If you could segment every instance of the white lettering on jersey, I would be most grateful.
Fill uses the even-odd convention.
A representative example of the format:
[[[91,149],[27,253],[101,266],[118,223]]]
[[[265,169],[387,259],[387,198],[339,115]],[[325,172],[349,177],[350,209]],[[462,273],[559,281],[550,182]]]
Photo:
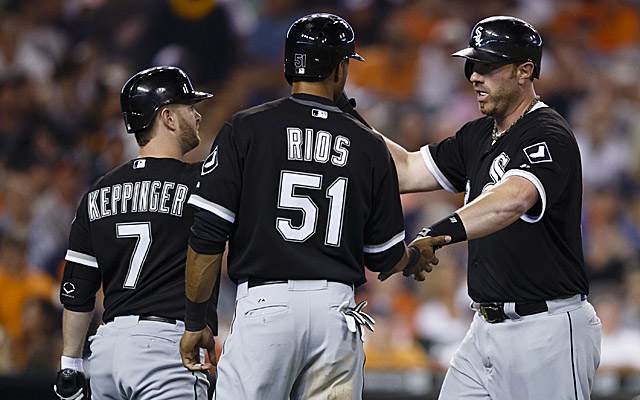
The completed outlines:
[[[151,185],[150,192],[150,200],[149,211],[153,212],[157,212],[158,211],[159,203],[159,194],[158,192],[162,185],[161,182],[157,181],[153,181]]]
[[[89,193],[87,202],[88,206],[88,213],[90,221],[92,221],[101,217],[100,214],[97,203],[97,199],[99,192],[98,190]]]
[[[110,207],[107,207],[109,200],[108,196],[111,189],[110,187],[100,188],[100,209],[102,216],[111,216]]]
[[[133,188],[133,194],[131,206],[131,212],[137,212],[138,210],[138,201],[140,190],[140,182],[135,182]]]
[[[123,184],[123,192],[122,201],[121,212],[123,213],[127,213],[127,205],[130,200],[131,200],[133,193],[133,185],[131,182],[127,182]]]
[[[122,193],[122,185],[118,184],[112,186],[111,195],[111,211],[112,215],[116,215],[118,212],[118,203],[121,199]]]
[[[166,203],[170,198],[169,190],[173,189],[175,185],[175,183],[171,182],[164,182],[163,188],[162,189],[160,203],[159,212],[164,213],[169,213],[169,208],[166,204]]]
[[[316,141],[314,156],[314,160],[319,163],[328,163],[329,159],[331,151],[330,152],[332,141],[332,136],[329,132],[325,131],[318,131]]]
[[[189,189],[187,185],[167,181],[163,182],[157,181],[144,181],[140,182],[127,182],[97,189],[88,193],[87,202],[88,219],[92,221],[118,214],[118,207],[121,213],[134,212],[158,212],[180,217],[184,209],[184,205],[187,201]]]
[[[347,149],[350,145],[350,141],[348,138],[338,135],[334,143],[334,151],[339,154],[332,156],[331,160],[332,164],[343,168],[346,164],[348,159],[348,154],[349,154]]]
[[[350,145],[350,140],[346,137],[339,135],[334,138],[332,134],[328,131],[320,130],[314,133],[314,129],[306,128],[303,133],[302,128],[292,127],[287,127],[287,156],[288,160],[324,163],[330,162],[334,165],[340,167],[346,166],[349,154],[348,148]]]
[[[143,181],[141,184],[140,190],[139,201],[138,211],[141,212],[147,212],[148,210],[149,192],[150,185],[150,181]]]
[[[174,200],[172,204],[171,211],[171,215],[177,216],[181,216],[185,201],[187,200],[188,194],[188,187],[182,184],[178,184],[176,188]]]
[[[312,159],[313,143],[313,130],[308,128],[306,129],[305,130],[305,145],[306,143],[305,149],[304,160],[307,161],[311,161]]]
[[[504,175],[506,170],[506,167],[510,159],[506,153],[503,152],[493,160],[489,171],[489,175],[493,182],[487,184],[483,187],[482,192],[484,192],[488,190],[492,187],[499,182]]]
[[[288,127],[287,130],[288,154],[288,160],[302,160],[302,146],[303,142],[302,137],[302,130],[299,128]]]

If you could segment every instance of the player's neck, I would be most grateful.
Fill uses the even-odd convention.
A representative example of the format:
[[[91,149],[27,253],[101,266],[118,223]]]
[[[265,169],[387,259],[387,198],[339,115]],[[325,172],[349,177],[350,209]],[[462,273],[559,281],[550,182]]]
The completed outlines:
[[[532,90],[531,92],[527,92],[524,96],[520,97],[516,104],[515,108],[514,108],[503,117],[494,117],[498,133],[499,132],[503,132],[508,129],[526,113],[529,111],[532,104],[536,99],[536,94]]]
[[[154,137],[151,141],[144,146],[140,147],[140,152],[139,157],[166,158],[173,158],[179,160],[183,160],[184,155],[179,145],[172,140],[164,139],[164,140],[160,137]]]
[[[332,101],[335,101],[333,97],[334,93],[334,88],[324,82],[316,82],[300,81],[298,82],[293,82],[292,87],[292,94],[306,94],[313,95],[321,97],[326,98]]]

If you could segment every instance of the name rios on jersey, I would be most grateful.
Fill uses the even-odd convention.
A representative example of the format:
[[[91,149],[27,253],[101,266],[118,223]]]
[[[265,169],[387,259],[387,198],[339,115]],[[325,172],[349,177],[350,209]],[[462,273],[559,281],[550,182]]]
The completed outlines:
[[[184,205],[188,197],[188,186],[169,181],[145,180],[140,182],[127,182],[105,187],[89,192],[87,204],[89,217],[91,221],[115,215],[127,213],[156,212],[173,215],[178,217],[182,216]]]
[[[303,129],[295,127],[287,127],[288,160],[307,161],[314,161],[320,163],[326,163],[330,161],[334,166],[343,167],[347,164],[349,153],[348,148],[350,145],[350,140],[346,137],[339,135],[334,138],[330,132],[320,130],[316,132],[309,128]],[[332,156],[332,149],[334,154]]]

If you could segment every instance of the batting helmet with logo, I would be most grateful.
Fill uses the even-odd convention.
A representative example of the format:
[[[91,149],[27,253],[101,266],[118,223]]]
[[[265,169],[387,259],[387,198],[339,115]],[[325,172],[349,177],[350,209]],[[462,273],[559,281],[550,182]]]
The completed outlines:
[[[529,61],[534,64],[533,77],[539,78],[542,53],[542,38],[536,29],[530,24],[518,18],[507,16],[494,16],[482,20],[475,25],[471,33],[468,47],[451,55],[455,57],[462,57],[467,59],[465,66],[465,74],[468,80],[472,73],[472,62],[503,64]]]
[[[139,72],[129,79],[122,88],[120,100],[126,128],[128,133],[135,133],[148,128],[152,123],[157,110],[163,106],[170,104],[193,104],[209,98],[214,95],[204,92],[195,91],[186,73],[179,68],[171,66],[161,66],[147,69]]]
[[[346,58],[353,58],[364,62],[364,58],[355,52],[355,36],[353,30],[346,20],[338,16],[325,13],[318,13],[305,16],[295,21],[289,29],[285,42],[285,76],[290,85],[296,77],[306,80],[322,80],[328,77],[338,65],[340,61]]]

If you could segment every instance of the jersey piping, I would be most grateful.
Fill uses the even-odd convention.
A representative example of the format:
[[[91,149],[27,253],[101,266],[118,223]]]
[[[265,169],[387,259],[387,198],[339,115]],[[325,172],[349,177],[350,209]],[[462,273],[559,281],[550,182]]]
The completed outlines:
[[[363,251],[366,253],[379,253],[384,252],[403,240],[404,240],[405,236],[405,231],[402,231],[393,237],[388,241],[384,243],[377,245],[365,245]]]
[[[226,208],[215,203],[205,199],[197,195],[194,194],[189,197],[188,203],[208,211],[214,214],[231,223],[235,223],[235,213],[231,211]]]
[[[436,179],[441,186],[443,188],[452,194],[456,194],[458,192],[440,170],[437,166],[431,155],[427,144],[419,150],[427,167],[432,174]]]
[[[503,182],[507,177],[512,176],[519,176],[528,180],[533,183],[537,190],[541,199],[542,203],[541,211],[538,216],[531,216],[527,214],[523,215],[519,218],[528,223],[535,223],[541,220],[544,214],[546,207],[546,202],[547,202],[545,189],[541,181],[533,174],[529,172],[517,169],[513,169],[506,172],[502,179]]]
[[[98,263],[96,257],[91,256],[86,254],[71,250],[67,250],[66,257],[65,255],[65,260],[83,265],[94,268],[99,268]]]

